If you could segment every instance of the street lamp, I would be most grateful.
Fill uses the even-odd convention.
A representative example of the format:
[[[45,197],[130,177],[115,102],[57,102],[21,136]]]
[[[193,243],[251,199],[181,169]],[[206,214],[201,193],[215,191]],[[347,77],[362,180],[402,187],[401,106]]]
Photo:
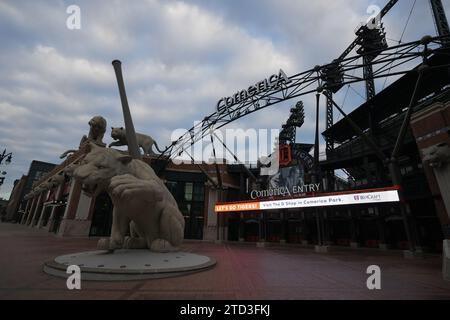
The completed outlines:
[[[0,154],[0,166],[5,158],[6,158],[5,163],[7,165],[11,163],[12,157],[12,153],[10,152],[11,153],[6,153],[6,149],[4,149],[2,154]]]
[[[5,163],[7,165],[11,163],[12,157],[12,153],[6,153],[6,149],[5,148],[2,154],[0,154],[0,166],[5,158],[6,158]],[[5,181],[5,177],[0,177],[0,186],[3,185],[4,181]],[[0,174],[4,176],[7,173],[4,171],[0,171]]]

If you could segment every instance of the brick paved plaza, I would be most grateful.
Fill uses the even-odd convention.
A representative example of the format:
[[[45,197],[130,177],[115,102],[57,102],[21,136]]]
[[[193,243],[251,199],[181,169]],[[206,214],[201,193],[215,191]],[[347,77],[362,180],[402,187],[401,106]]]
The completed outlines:
[[[383,252],[376,250],[365,250],[335,249],[330,253],[318,254],[311,248],[273,246],[259,249],[253,244],[216,244],[204,242],[187,241],[183,246],[184,250],[214,257],[218,264],[211,270],[181,277],[140,281],[118,282],[82,282],[82,291],[70,291],[66,289],[65,280],[45,274],[42,270],[44,261],[52,259],[59,255],[95,249],[96,239],[59,238],[42,230],[28,228],[20,225],[0,223],[0,299],[450,299],[450,282],[442,281],[440,256],[428,256],[424,259],[404,259],[401,252]],[[370,291],[366,288],[366,267],[373,264],[380,265],[382,273],[382,290]]]

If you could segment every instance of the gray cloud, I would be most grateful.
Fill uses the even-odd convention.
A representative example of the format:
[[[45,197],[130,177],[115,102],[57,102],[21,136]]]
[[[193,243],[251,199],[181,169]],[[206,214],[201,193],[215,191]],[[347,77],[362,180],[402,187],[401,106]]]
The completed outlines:
[[[14,153],[13,164],[0,168],[8,172],[6,182],[0,190],[0,196],[7,197],[12,187],[12,182],[26,172],[32,159],[59,163],[58,155],[65,150],[77,146],[82,135],[88,132],[87,122],[92,116],[100,114],[106,117],[109,125],[120,126],[123,122],[115,77],[110,61],[117,58],[122,60],[128,96],[137,131],[153,135],[160,145],[168,145],[171,133],[175,128],[190,128],[194,122],[213,112],[217,100],[268,76],[281,68],[289,74],[297,73],[318,64],[326,63],[337,57],[354,38],[353,31],[356,25],[367,18],[366,9],[369,4],[383,5],[385,1],[354,0],[342,1],[259,0],[233,1],[202,0],[183,1],[77,1],[82,13],[82,30],[70,30],[66,28],[66,9],[73,1],[11,1],[0,1],[0,37],[2,41],[0,52],[0,147],[6,147]],[[242,119],[231,126],[245,128],[278,128],[286,119],[295,101],[288,101]],[[436,34],[427,1],[418,1],[403,41],[415,40],[425,34]],[[400,2],[384,20],[389,38],[398,40],[412,4],[414,0],[405,0]],[[306,142],[313,141],[314,96],[303,97],[306,108],[307,124],[298,132],[298,138]],[[345,110],[350,111],[363,100],[351,89],[346,100]],[[345,88],[335,98],[340,103],[344,100]],[[355,85],[354,89],[364,95],[363,85]]]

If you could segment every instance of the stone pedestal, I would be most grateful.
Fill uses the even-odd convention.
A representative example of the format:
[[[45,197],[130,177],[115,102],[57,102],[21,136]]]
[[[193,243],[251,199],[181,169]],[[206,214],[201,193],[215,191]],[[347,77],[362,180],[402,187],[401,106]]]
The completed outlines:
[[[243,238],[239,238],[239,240],[237,241],[241,242],[245,242],[245,239]]]
[[[286,244],[286,240],[285,239],[281,239],[280,242],[280,244]]]
[[[210,257],[198,255],[186,252],[160,253],[151,252],[145,249],[137,250],[121,249],[111,253],[104,251],[94,251],[84,252],[60,256],[44,264],[44,270],[46,273],[60,277],[68,277],[66,271],[68,266],[72,265],[76,265],[80,267],[81,275],[81,280],[114,281],[137,280],[181,276],[210,269],[216,264],[216,260]]]
[[[315,252],[320,253],[328,253],[330,251],[330,247],[328,246],[320,246],[316,245],[315,248]]]
[[[309,244],[307,240],[302,240],[301,243],[303,246],[307,246]]]
[[[449,281],[450,281],[450,239],[449,241],[448,239],[443,241],[443,270],[442,268],[443,276],[444,280]]]
[[[383,250],[387,250],[389,249],[389,245],[385,243],[379,243],[379,249],[385,251]]]

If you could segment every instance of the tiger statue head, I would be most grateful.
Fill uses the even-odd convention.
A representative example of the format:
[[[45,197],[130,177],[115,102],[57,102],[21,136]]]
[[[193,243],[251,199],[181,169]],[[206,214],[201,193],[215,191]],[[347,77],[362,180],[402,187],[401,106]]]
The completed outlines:
[[[128,173],[127,165],[133,160],[130,156],[113,149],[100,147],[90,142],[90,151],[78,165],[74,169],[72,175],[75,179],[79,180],[83,185],[82,189],[88,194],[95,195],[106,190],[110,183],[112,177],[119,175]]]

